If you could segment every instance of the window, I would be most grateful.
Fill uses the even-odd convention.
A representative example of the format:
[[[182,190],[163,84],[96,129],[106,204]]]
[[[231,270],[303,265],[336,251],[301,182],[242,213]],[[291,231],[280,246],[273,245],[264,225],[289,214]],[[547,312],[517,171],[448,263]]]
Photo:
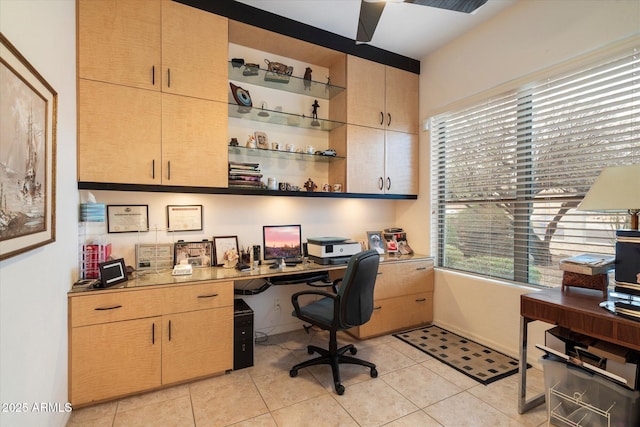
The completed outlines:
[[[558,260],[581,253],[614,253],[615,230],[623,227],[628,215],[584,213],[575,209],[602,169],[607,166],[640,163],[640,52],[635,48],[624,53],[573,72],[534,82],[457,110],[437,115],[431,121],[432,173],[432,250],[439,266],[525,283],[558,287],[562,281]],[[630,186],[638,192],[640,183]]]

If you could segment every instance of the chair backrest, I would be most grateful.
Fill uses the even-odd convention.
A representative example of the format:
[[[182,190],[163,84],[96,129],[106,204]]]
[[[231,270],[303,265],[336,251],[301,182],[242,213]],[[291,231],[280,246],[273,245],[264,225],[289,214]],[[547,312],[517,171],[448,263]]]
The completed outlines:
[[[370,319],[373,311],[374,290],[379,264],[379,253],[375,250],[369,250],[358,253],[352,256],[349,262],[340,287],[338,293],[341,299],[340,306],[340,327],[345,329],[364,324]]]

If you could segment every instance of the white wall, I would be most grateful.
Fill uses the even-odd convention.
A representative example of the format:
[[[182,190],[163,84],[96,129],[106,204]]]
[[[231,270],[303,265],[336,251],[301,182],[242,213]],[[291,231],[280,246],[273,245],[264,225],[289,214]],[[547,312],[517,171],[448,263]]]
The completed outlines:
[[[635,0],[628,1],[552,0],[542,1],[522,0],[499,15],[421,60],[420,93],[420,117],[424,119],[445,108],[450,104],[608,45],[640,31],[640,3]],[[517,356],[520,294],[532,290],[471,276],[439,270],[436,275],[434,316],[436,323],[493,345],[495,348]],[[429,133],[424,131],[421,135],[420,196],[417,203],[398,209],[398,222],[403,223],[412,234],[421,237],[413,244],[421,253],[429,253],[430,224],[429,181]],[[533,341],[541,342],[543,328],[536,325],[536,333],[530,335]]]
[[[73,279],[72,274],[76,261],[77,235],[77,193],[75,181],[76,137],[75,28],[75,0],[0,0],[0,30],[58,93],[56,228],[56,242],[0,262],[0,403],[26,403],[30,412],[33,404],[47,403],[63,405],[67,402],[67,316],[66,293]],[[2,411],[0,415],[0,426],[63,426],[69,415],[65,412],[25,413],[9,413]]]

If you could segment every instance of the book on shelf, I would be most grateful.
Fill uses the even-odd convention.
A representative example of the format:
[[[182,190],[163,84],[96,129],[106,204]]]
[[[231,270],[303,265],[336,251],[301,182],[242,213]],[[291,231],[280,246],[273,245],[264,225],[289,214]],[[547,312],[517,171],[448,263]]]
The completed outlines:
[[[563,259],[560,262],[560,270],[587,275],[593,275],[606,274],[614,265],[615,259],[615,255],[599,254],[583,254]]]

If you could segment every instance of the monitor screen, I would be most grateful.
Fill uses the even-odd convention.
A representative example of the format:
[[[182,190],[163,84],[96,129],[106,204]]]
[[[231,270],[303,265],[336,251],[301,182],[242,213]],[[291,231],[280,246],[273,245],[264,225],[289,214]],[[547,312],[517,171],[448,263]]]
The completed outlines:
[[[286,258],[297,258],[302,256],[302,248],[301,225],[272,225],[268,226],[263,226],[263,237],[264,261]]]

